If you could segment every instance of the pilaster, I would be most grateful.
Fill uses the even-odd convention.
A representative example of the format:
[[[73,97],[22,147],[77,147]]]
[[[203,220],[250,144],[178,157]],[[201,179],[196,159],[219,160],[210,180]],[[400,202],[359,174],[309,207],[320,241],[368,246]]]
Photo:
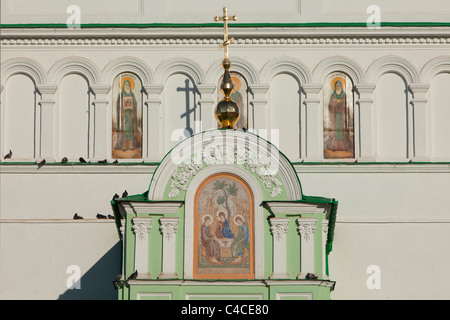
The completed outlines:
[[[287,256],[287,237],[289,218],[270,218],[271,229],[273,237],[273,272],[270,277],[270,279],[289,279],[286,262]]]
[[[359,106],[358,110],[359,112],[359,133],[355,129],[355,137],[359,134],[359,156],[355,155],[359,161],[373,161],[375,160],[374,127],[374,118],[375,116],[373,108],[373,93],[376,87],[376,84],[357,84],[356,87],[359,95],[355,104]],[[355,115],[354,122],[357,123],[357,119]]]
[[[320,107],[320,99],[319,94],[323,86],[319,84],[304,84],[302,87],[306,97],[304,101],[307,123],[303,123],[306,127],[306,152],[305,161],[312,162],[322,161],[323,155],[323,111]]]
[[[150,279],[151,277],[149,270],[149,244],[148,235],[151,229],[152,225],[152,217],[136,217],[132,219],[133,225],[132,229],[136,236],[135,241],[135,269],[138,273],[138,279]]]
[[[322,279],[329,279],[329,278],[326,271],[327,260],[326,259],[326,246],[328,237],[329,221],[325,219],[323,219],[322,222]]]
[[[36,158],[46,159],[47,162],[55,161],[56,157],[55,129],[54,126],[56,125],[54,108],[55,106],[55,94],[58,88],[56,85],[38,85],[37,89],[41,96],[39,103],[41,107],[40,114],[40,131],[38,137],[38,148],[36,154]]]
[[[408,86],[413,96],[411,103],[413,111],[413,140],[414,141],[412,159],[415,161],[429,161],[431,153],[431,145],[430,122],[429,108],[427,108],[428,101],[427,96],[430,85],[428,84],[423,84],[415,83]]]
[[[94,120],[95,118],[94,127],[94,147],[92,156],[93,160],[102,160],[110,157],[111,153],[111,147],[107,148],[112,145],[111,138],[111,124],[108,120],[108,98],[107,94],[109,93],[111,86],[109,85],[92,85],[91,89],[94,95],[93,106],[94,104]]]
[[[314,269],[314,234],[316,230],[316,218],[297,218],[298,230],[301,236],[301,260],[300,267],[301,271],[297,277],[299,279],[304,279],[309,272],[315,274]]]
[[[175,278],[179,278],[179,276],[176,272],[176,235],[178,228],[179,218],[171,218],[160,218],[160,222],[161,224],[160,229],[163,235],[163,254],[162,271],[158,278],[161,279]]]
[[[268,111],[267,108],[267,100],[266,95],[269,89],[269,84],[254,84],[249,86],[249,90],[253,93],[253,99],[251,99],[250,103],[253,107],[253,112],[249,112],[248,117],[248,123],[249,129],[257,129],[255,130],[263,129],[267,129],[269,128],[267,116]],[[254,124],[250,121],[254,119]]]
[[[214,113],[216,105],[215,106],[216,100],[215,94],[217,86],[213,84],[201,84],[196,86],[200,95],[200,99],[199,101],[201,113],[201,119],[202,131],[217,128],[217,123],[215,119]]]
[[[147,96],[144,102],[146,106],[143,110],[143,158],[149,161],[157,162],[163,156],[160,153],[160,139],[158,138],[163,136],[162,128],[160,124],[160,116],[161,94],[164,88],[163,84],[153,84],[144,86]],[[151,139],[148,137],[154,137]]]

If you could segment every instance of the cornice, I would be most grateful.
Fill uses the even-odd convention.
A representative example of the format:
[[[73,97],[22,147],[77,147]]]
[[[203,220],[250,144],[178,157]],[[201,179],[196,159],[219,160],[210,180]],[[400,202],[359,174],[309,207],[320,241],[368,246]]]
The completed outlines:
[[[76,30],[51,28],[47,29],[33,29],[10,28],[2,30],[1,45],[10,46],[65,46],[69,45],[84,46],[123,46],[174,45],[179,46],[220,45],[223,36],[220,30],[212,28],[153,28],[149,29],[131,28],[97,28]],[[233,30],[233,35],[235,39],[234,45],[240,46],[275,45],[356,45],[364,44],[383,45],[435,45],[450,44],[450,33],[448,27],[418,27],[408,28],[396,27],[382,28],[378,30],[371,30],[361,27],[344,28],[340,27],[318,28],[311,27],[303,28],[275,27],[273,28],[238,28]]]

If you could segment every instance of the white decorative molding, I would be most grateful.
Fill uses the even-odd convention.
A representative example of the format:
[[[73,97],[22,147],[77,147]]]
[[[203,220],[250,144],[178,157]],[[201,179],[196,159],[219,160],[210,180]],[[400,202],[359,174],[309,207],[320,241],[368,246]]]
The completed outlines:
[[[148,238],[148,233],[150,232],[151,228],[152,219],[153,218],[150,217],[146,218],[134,218],[132,219],[133,223],[132,229],[135,233],[137,237],[140,241],[146,241]]]
[[[160,218],[160,219],[161,224],[160,229],[164,235],[162,236],[168,240],[173,240],[175,237],[178,227],[179,218]]]
[[[88,81],[89,85],[97,84],[101,84],[101,74],[97,66],[90,60],[86,58],[77,56],[70,56],[61,59],[55,62],[51,67],[48,72],[48,78],[51,83],[60,83],[62,79],[66,76],[70,74],[78,74],[84,77]]]
[[[271,275],[270,274],[270,279],[288,279],[289,275],[287,272],[287,234],[288,230],[289,218],[274,218],[270,218],[271,229],[273,236],[273,271]]]
[[[376,60],[368,67],[366,71],[367,77],[367,81],[372,83],[376,83],[381,76],[386,73],[395,73],[401,76],[407,84],[416,83],[420,83],[420,76],[415,66],[411,62],[400,56],[388,55],[389,56],[384,56]]]
[[[26,75],[31,78],[36,85],[47,84],[48,82],[47,77],[47,73],[40,63],[33,59],[28,58],[24,57],[15,57],[7,60],[1,63],[1,81],[2,85],[6,83],[9,78],[10,77],[16,74],[22,74]],[[3,41],[1,41],[0,44],[1,46]]]
[[[191,78],[194,83],[204,83],[206,79],[205,71],[203,69],[197,62],[193,60],[188,58],[177,57],[175,58],[170,58],[166,60],[159,64],[155,71],[155,81],[158,83],[165,83],[170,76],[174,74],[178,74],[182,73]]]
[[[326,249],[328,236],[329,226],[329,221],[328,219],[327,221],[325,217],[322,220],[322,250],[321,248],[322,254],[322,275],[321,279],[328,279],[328,277],[326,271],[326,263],[327,265],[326,256]]]
[[[139,213],[150,214],[175,214],[182,205],[184,203],[180,201],[168,201],[164,202],[160,201],[156,202],[134,202],[122,201],[122,205],[125,210],[127,214],[135,214]]]
[[[302,240],[309,241],[313,239],[315,231],[316,231],[316,220],[306,221],[302,219],[303,220],[298,220],[299,225],[298,226],[298,230],[302,237]]]
[[[170,187],[172,188],[168,194],[168,198],[176,197],[181,190],[187,190],[190,179],[205,167],[225,163],[233,163],[239,165],[247,171],[257,176],[261,182],[264,189],[269,192],[272,198],[281,194],[282,190],[281,188],[282,184],[272,173],[271,163],[263,163],[256,153],[251,151],[249,147],[234,145],[231,159],[229,155],[224,153],[222,148],[212,148],[200,151],[200,154],[194,154],[192,160],[198,163],[186,162],[181,163],[176,169],[171,178]],[[197,160],[201,158],[201,163]]]
[[[160,279],[177,278],[179,277],[176,271],[176,233],[178,229],[179,218],[175,218],[167,217],[169,218],[162,217],[164,218],[160,218],[160,229],[163,234],[163,252],[162,271],[158,278]]]
[[[314,253],[314,236],[316,229],[317,218],[298,218],[297,220],[298,226],[298,230],[301,236],[300,247],[301,260],[300,265],[301,270],[296,279],[305,279],[306,275],[309,273],[315,274]]]
[[[342,72],[347,74],[351,78],[354,83],[356,82],[358,83],[365,82],[365,78],[366,76],[364,70],[357,61],[348,57],[344,56],[332,56],[323,60],[318,64],[315,67],[312,74],[312,78],[314,83],[324,83],[325,79],[330,73],[337,72]]]
[[[138,279],[147,279],[151,278],[148,268],[149,264],[149,242],[148,235],[151,229],[152,219],[151,217],[136,217],[131,220],[133,224],[132,229],[136,233],[135,248],[135,269],[138,273]]]
[[[246,59],[233,55],[231,62],[230,72],[236,72],[241,74],[246,80],[249,86],[260,83],[260,78],[259,73],[252,63]],[[213,83],[217,83],[218,86],[218,81],[223,74],[224,70],[222,64],[222,59],[213,62],[207,70],[206,77],[208,82]]]
[[[435,76],[441,73],[450,73],[450,56],[446,55],[448,56],[440,56],[430,60],[423,66],[420,72],[421,82],[431,84],[432,81]]]
[[[278,57],[271,60],[264,65],[260,71],[262,82],[268,83],[277,75],[281,73],[286,73],[291,75],[301,84],[311,83],[311,72],[308,67],[301,61],[295,58],[291,57]]]
[[[288,224],[289,220],[287,219],[278,220],[275,218],[271,218],[271,225],[270,229],[275,238],[280,241],[285,240],[286,240],[288,229]]]
[[[141,59],[131,56],[124,56],[115,59],[111,61],[105,66],[101,72],[102,77],[103,81],[107,82],[112,84],[115,78],[120,74],[125,72],[129,73],[133,73],[137,75],[142,82],[143,87],[153,82],[153,73],[151,69],[145,61]]]
[[[190,178],[194,177],[207,168],[212,164],[228,164],[244,168],[245,164],[245,151],[248,150],[250,156],[258,156],[258,161],[251,160],[248,165],[260,175],[267,188],[271,182],[275,184],[270,188],[274,195],[279,192],[279,184],[284,185],[288,200],[298,200],[302,198],[300,182],[288,159],[272,145],[257,135],[237,130],[212,130],[200,133],[182,141],[168,153],[155,172],[149,190],[148,196],[150,200],[164,200],[167,183],[171,181],[171,197],[174,198],[177,191],[184,190],[188,187]],[[271,180],[275,172],[279,174],[281,181]],[[224,154],[228,156],[221,159],[216,157]],[[194,159],[192,155],[200,156]],[[176,178],[172,180],[174,173]],[[238,150],[233,148],[239,146]],[[265,165],[270,163],[271,167]],[[203,170],[199,169],[204,166]]]
[[[281,214],[297,214],[299,215],[307,213],[325,213],[330,206],[327,204],[316,204],[299,202],[279,201],[266,201],[265,204],[269,207],[271,212],[276,215]]]
[[[243,29],[237,28],[232,29],[235,39],[233,46],[294,46],[298,45],[311,46],[334,46],[349,45],[356,46],[367,45],[424,46],[450,44],[448,29],[435,27],[433,30],[420,28],[393,28],[383,27],[381,31],[372,30],[369,37],[366,28],[353,28],[349,29],[337,28],[318,29],[314,28],[285,28],[247,28]],[[52,33],[40,30],[30,30],[6,29],[2,30],[2,38],[0,44],[4,46],[29,46],[36,48],[43,46],[110,46],[114,47],[121,46],[147,46],[151,45],[180,46],[219,46],[223,41],[223,35],[215,29],[199,28],[193,30],[189,28],[172,30],[163,28],[139,29],[139,35],[135,29],[121,30],[107,28],[93,29],[76,31],[59,29]]]

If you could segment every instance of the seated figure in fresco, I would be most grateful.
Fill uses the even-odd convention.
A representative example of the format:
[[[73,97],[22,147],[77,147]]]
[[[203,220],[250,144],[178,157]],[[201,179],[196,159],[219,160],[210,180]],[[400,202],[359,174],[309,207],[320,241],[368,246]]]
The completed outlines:
[[[206,258],[210,264],[223,264],[220,254],[220,247],[219,243],[215,240],[212,232],[210,231],[209,226],[211,224],[211,220],[210,216],[205,216],[203,224],[202,223],[200,238],[201,244],[206,250]]]
[[[249,238],[249,229],[242,216],[238,215],[235,219],[235,223],[239,226],[237,235],[232,245],[232,250],[233,260],[229,264],[238,264],[242,262],[244,255],[245,250],[250,247]]]
[[[217,225],[216,232],[216,236],[219,240],[224,238],[228,239],[232,239],[235,237],[230,228],[229,223],[224,212],[222,210],[218,215],[219,220]]]

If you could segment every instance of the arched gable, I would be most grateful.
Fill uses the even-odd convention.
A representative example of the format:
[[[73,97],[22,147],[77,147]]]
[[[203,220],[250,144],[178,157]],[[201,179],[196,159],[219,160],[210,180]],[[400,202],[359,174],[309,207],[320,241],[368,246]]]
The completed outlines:
[[[213,130],[203,132],[181,142],[172,149],[164,158],[154,173],[148,192],[148,199],[156,201],[184,199],[190,182],[199,172],[213,165],[219,169],[224,164],[239,167],[251,174],[258,183],[266,199],[302,200],[302,192],[299,179],[290,161],[273,145],[259,136],[248,132],[227,130]]]

